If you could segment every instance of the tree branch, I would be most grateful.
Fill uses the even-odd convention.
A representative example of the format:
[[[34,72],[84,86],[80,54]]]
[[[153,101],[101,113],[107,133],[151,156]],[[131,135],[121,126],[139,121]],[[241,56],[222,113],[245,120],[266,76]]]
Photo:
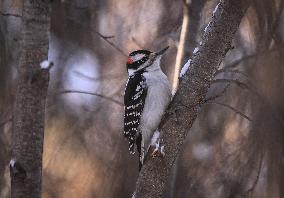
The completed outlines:
[[[273,49],[266,50],[261,52],[259,52],[256,54],[251,54],[241,58],[240,59],[235,61],[228,65],[216,71],[215,76],[219,74],[220,73],[227,71],[229,71],[229,69],[233,69],[237,67],[241,62],[250,60],[251,59],[264,55],[267,55],[268,53],[272,53],[278,50],[277,48],[273,48]]]
[[[229,73],[238,74],[242,75],[247,78],[250,77],[244,72],[240,71],[236,69],[230,70],[231,69],[224,67],[226,68],[221,69],[217,71],[218,73],[216,75],[220,73]]]
[[[259,164],[257,171],[257,174],[255,179],[252,185],[246,192],[248,194],[252,194],[259,180],[260,175],[262,167],[263,159],[263,150],[261,153]]]
[[[250,0],[242,0],[238,1],[234,0],[221,0],[212,18],[212,20],[208,25],[202,39],[202,44],[199,48],[199,51],[195,53],[191,63],[190,69],[186,73],[180,84],[179,88],[173,100],[169,106],[168,111],[173,112],[175,111],[180,120],[178,123],[175,119],[175,115],[169,115],[161,128],[162,134],[161,138],[165,146],[165,157],[150,158],[143,166],[136,185],[136,196],[139,198],[157,198],[162,197],[166,183],[172,167],[175,161],[187,134],[197,116],[198,111],[203,103],[208,89],[216,71],[217,71],[219,65],[225,56],[227,52],[231,47],[231,43],[240,23],[242,18],[250,3]],[[177,106],[182,106],[177,110],[175,110]],[[193,107],[189,109],[186,106]]]
[[[257,92],[251,88],[246,84],[242,82],[237,79],[216,79],[212,81],[212,84],[219,83],[233,83],[239,87],[243,89],[247,89],[253,92],[253,93]]]
[[[270,104],[269,99],[266,99],[258,90],[254,83],[248,79],[250,83],[250,85],[247,84],[238,80],[239,79],[217,79],[212,81],[212,85],[214,83],[233,83],[243,89],[246,89],[255,95],[262,103],[264,105],[269,109],[271,110],[271,115],[274,119],[278,121],[279,124],[283,127],[284,127],[284,121],[282,117],[278,112],[273,105]]]
[[[218,98],[223,96],[226,92],[229,87],[230,87],[230,83],[227,83],[222,91],[215,95],[207,98],[203,101],[206,103],[207,102],[213,101]]]
[[[143,49],[142,44],[139,43],[135,37],[132,37],[132,41],[140,48]]]
[[[115,49],[123,55],[123,56],[128,57],[128,55],[122,50],[113,43],[114,42],[109,41],[110,38],[114,38],[114,36],[105,36],[98,32],[95,32],[98,36],[104,40],[109,44]]]
[[[13,17],[22,18],[22,16],[18,14],[6,13],[5,13],[1,11],[0,10],[0,14],[3,16],[6,16],[11,17],[9,16]]]
[[[61,90],[63,91],[59,91],[55,93],[55,95],[66,94],[71,93],[75,93],[86,94],[95,96],[100,97],[104,99],[108,100],[117,104],[121,106],[125,106],[124,105],[123,103],[112,98],[111,97],[96,93],[89,92],[85,91],[75,90]]]
[[[210,102],[204,103],[204,105],[215,104],[225,107],[231,110],[237,114],[238,114],[249,121],[253,121],[252,119],[243,113],[241,112],[237,109],[227,104],[226,104],[219,102],[212,102],[214,101]]]

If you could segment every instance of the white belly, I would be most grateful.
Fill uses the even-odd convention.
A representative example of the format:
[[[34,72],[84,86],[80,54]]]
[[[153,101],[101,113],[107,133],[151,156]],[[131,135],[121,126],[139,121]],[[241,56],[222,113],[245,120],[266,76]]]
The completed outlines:
[[[148,148],[152,136],[156,129],[157,129],[163,115],[170,101],[171,97],[171,91],[170,84],[165,74],[160,70],[155,71],[147,72],[143,74],[146,79],[147,87],[148,85],[147,95],[142,116],[140,122],[141,123],[140,128],[144,140],[145,148]]]

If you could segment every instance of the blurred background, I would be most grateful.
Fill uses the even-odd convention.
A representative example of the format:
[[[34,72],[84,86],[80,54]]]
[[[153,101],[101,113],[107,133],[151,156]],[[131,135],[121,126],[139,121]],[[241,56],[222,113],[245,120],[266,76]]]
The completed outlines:
[[[52,68],[47,102],[43,165],[43,198],[95,198],[130,197],[135,188],[135,183],[138,176],[138,156],[129,155],[127,142],[123,136],[123,94],[127,76],[125,63],[129,52],[139,49],[157,50],[169,44],[170,48],[162,60],[163,69],[175,87],[177,70],[192,56],[194,48],[200,43],[203,32],[211,17],[218,0],[73,0],[54,0],[52,4],[49,58],[56,65]],[[243,19],[233,42],[234,49],[230,50],[217,73],[207,96],[207,101],[201,109],[197,119],[188,133],[187,139],[172,171],[164,198],[182,198],[186,197],[203,198],[233,198],[237,197],[278,198],[284,197],[284,23],[283,0],[255,0]],[[12,111],[16,88],[17,70],[20,52],[22,0],[0,0],[0,198],[9,198],[10,186],[9,168],[12,122]]]

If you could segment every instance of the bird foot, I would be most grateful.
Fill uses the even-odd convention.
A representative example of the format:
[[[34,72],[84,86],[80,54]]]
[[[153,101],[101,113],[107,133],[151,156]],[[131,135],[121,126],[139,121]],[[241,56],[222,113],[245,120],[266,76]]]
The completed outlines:
[[[155,147],[152,153],[151,154],[152,157],[155,158],[153,157],[163,156],[164,157],[165,156],[164,147],[165,146],[160,146],[160,141],[159,141],[154,145]]]

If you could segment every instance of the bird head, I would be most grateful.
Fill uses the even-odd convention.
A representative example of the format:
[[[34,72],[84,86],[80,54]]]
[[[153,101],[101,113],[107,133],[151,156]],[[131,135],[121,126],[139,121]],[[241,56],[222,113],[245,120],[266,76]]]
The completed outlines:
[[[169,47],[168,45],[167,47],[157,52],[153,52],[146,50],[140,50],[134,51],[129,54],[128,59],[126,65],[128,72],[129,76],[133,75],[134,74],[139,71],[143,71],[141,72],[148,71],[152,71],[160,68],[160,61],[162,56],[166,51]]]

